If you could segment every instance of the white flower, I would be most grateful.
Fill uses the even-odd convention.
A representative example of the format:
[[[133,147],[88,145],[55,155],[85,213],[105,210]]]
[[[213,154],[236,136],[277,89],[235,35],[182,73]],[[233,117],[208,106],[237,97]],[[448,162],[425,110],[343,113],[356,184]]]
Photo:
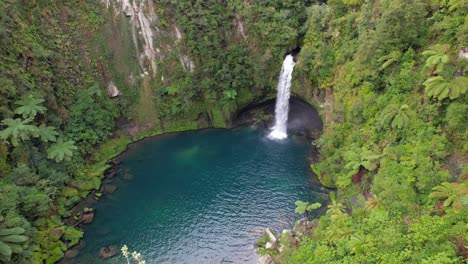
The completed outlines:
[[[122,254],[126,257],[128,257],[129,254],[127,245],[125,245],[121,248]]]
[[[132,253],[132,258],[133,256],[134,260],[139,261],[141,261],[141,254],[135,251]]]

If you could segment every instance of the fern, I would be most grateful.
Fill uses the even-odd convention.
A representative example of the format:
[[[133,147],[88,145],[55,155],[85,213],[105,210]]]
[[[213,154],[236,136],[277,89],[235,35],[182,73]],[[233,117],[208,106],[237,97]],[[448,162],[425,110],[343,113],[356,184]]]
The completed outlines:
[[[23,118],[33,118],[39,113],[44,113],[47,109],[39,104],[41,104],[46,100],[42,99],[38,99],[34,98],[31,94],[29,96],[22,100],[15,102],[16,105],[21,105],[15,111],[16,114],[22,115]]]
[[[14,119],[8,118],[3,120],[1,124],[6,126],[6,128],[0,131],[0,138],[6,142],[11,142],[12,146],[17,146],[20,142],[28,139],[32,136],[37,135],[38,131],[38,127],[28,124],[33,120],[29,119],[24,120],[18,119]]]
[[[64,142],[60,139],[59,141],[51,146],[47,149],[48,158],[50,159],[54,159],[56,162],[60,162],[64,160],[70,160],[70,159],[73,155],[73,151],[79,149],[74,145],[74,141],[70,141]]]

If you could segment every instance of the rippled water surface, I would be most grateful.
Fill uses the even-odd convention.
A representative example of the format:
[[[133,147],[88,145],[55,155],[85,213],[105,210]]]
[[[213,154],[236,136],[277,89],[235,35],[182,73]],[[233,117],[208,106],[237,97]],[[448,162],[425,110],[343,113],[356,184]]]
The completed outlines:
[[[312,193],[307,159],[308,145],[290,139],[280,143],[266,139],[264,133],[249,129],[234,130],[207,130],[174,134],[146,139],[133,145],[121,158],[122,162],[119,166],[119,175],[112,181],[119,188],[112,194],[106,195],[95,205],[96,217],[91,225],[86,226],[84,239],[86,246],[71,263],[125,263],[121,256],[104,261],[98,260],[97,253],[102,246],[127,244],[130,249],[141,252],[147,263],[223,263],[256,263],[255,243],[263,234],[265,227],[271,226],[278,231],[291,227],[298,217],[294,212],[294,200],[318,201],[318,197]]]

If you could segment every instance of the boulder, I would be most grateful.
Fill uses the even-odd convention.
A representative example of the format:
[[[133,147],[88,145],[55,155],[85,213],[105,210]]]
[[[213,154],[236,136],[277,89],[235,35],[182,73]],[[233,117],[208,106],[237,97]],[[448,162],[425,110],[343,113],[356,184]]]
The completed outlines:
[[[277,248],[277,246],[276,242],[267,242],[265,246],[265,249],[268,249],[273,250]]]
[[[285,246],[281,245],[278,247],[279,252],[282,253],[284,250]]]
[[[111,168],[109,169],[105,172],[105,176],[107,179],[111,179],[117,175],[117,170],[115,168]]]
[[[51,230],[50,230],[49,234],[55,241],[60,239],[62,236],[64,232],[62,228],[55,228]]]
[[[263,256],[262,256],[258,259],[257,264],[274,264],[274,262],[271,257],[271,256],[267,254]]]
[[[117,165],[119,165],[122,161],[116,158],[109,160],[107,163],[114,166]]]
[[[103,259],[107,259],[112,257],[118,254],[119,251],[117,247],[115,246],[106,246],[108,247],[104,247],[100,248],[99,253],[99,258]]]
[[[111,81],[108,86],[108,94],[110,98],[112,98],[122,95],[122,94],[118,89],[116,85]]]
[[[272,228],[268,227],[265,232],[268,236],[269,237],[269,241],[273,243],[277,243],[278,239],[278,238],[276,234]]]
[[[292,230],[286,229],[282,231],[282,233],[281,237],[292,237],[293,235],[293,234]]]
[[[86,247],[86,242],[82,239],[81,239],[78,245],[77,245],[73,248],[78,250],[82,249]]]
[[[71,259],[77,257],[79,253],[79,250],[77,249],[71,249],[67,250],[64,254],[64,257],[68,259]]]
[[[80,222],[84,224],[91,224],[94,218],[94,213],[92,210],[91,212],[87,212],[82,214],[81,217],[81,218]]]
[[[306,231],[306,227],[308,223],[308,220],[304,218],[299,220],[295,223],[293,230],[296,235],[296,236],[301,237]]]

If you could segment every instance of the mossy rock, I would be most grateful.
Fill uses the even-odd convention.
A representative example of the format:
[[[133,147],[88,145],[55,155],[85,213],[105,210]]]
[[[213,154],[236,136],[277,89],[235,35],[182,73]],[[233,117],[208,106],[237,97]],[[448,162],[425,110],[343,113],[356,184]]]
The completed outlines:
[[[49,239],[53,240],[51,241],[56,241],[60,239],[64,233],[65,229],[64,227],[59,227],[49,230],[48,235]]]
[[[48,231],[42,230],[41,230],[37,232],[37,241],[41,243],[46,238],[47,232]]]
[[[58,247],[54,248],[50,251],[48,253],[44,259],[46,264],[51,264],[55,263],[61,259],[64,255],[63,251]]]
[[[79,195],[81,198],[85,198],[89,195],[90,191],[81,191]]]
[[[64,240],[69,241],[68,247],[72,247],[78,244],[80,240],[83,236],[83,232],[73,227],[67,227],[64,232],[63,237]]]
[[[213,126],[213,127],[218,128],[224,128],[226,127],[226,123],[223,116],[223,111],[215,108],[211,110],[211,118]]]
[[[47,225],[50,229],[58,227],[63,226],[63,224],[60,217],[56,215],[52,215],[54,216],[49,217],[49,219],[47,219]]]
[[[72,187],[65,186],[62,190],[62,194],[63,196],[68,198],[71,197],[77,196],[79,195],[78,190]]]

